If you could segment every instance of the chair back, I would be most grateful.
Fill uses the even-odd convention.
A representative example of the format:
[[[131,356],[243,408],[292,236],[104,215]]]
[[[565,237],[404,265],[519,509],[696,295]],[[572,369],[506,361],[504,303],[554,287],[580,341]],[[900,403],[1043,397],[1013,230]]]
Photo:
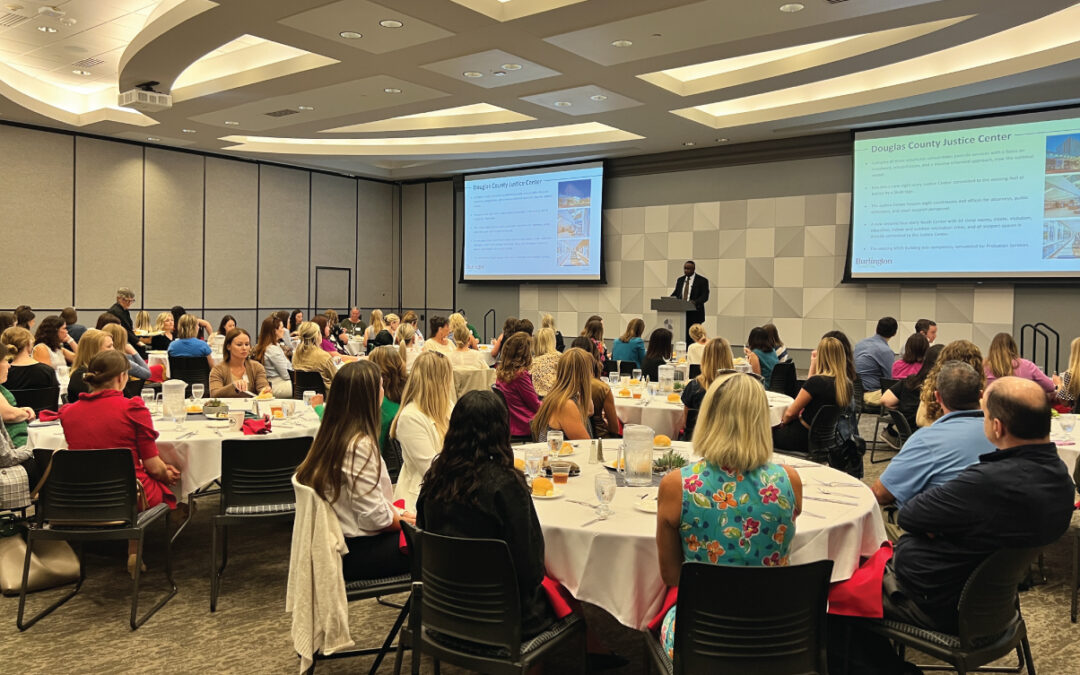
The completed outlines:
[[[797,376],[795,364],[789,360],[784,362],[778,362],[772,369],[770,381],[769,391],[780,393],[794,397],[797,392],[795,388],[796,384]]]
[[[230,507],[289,504],[296,500],[291,480],[296,469],[306,456],[313,441],[311,436],[270,439],[263,438],[226,440],[222,442],[221,461],[221,490],[220,510],[223,514]]]
[[[690,364],[688,367],[688,371],[689,379],[695,378],[701,374],[701,364]]]
[[[630,376],[638,366],[636,362],[631,360],[617,361],[620,375],[625,375]],[[691,369],[695,366],[691,365]]]
[[[780,567],[741,567],[692,562],[683,564],[680,576],[673,663],[675,675],[716,672],[785,674],[806,673],[827,673],[826,640],[826,604],[833,562],[825,560],[803,565]],[[761,601],[763,589],[768,589],[769,596],[784,599],[775,603]]]
[[[888,409],[891,420],[897,431],[899,442],[902,446],[906,441],[912,435],[913,431],[907,418],[901,411],[894,409]]]
[[[470,539],[442,536],[425,531],[420,534],[421,576],[423,586],[421,617],[423,627],[451,637],[492,647],[507,649],[514,660],[520,659],[521,650],[521,611],[515,567],[505,541],[490,539]]]
[[[210,366],[206,357],[179,357],[169,355],[169,374],[170,378],[184,381],[187,385],[185,389],[185,396],[191,397],[191,384],[202,384],[208,397],[209,395],[209,380]]]
[[[380,449],[382,454],[383,460],[392,483],[396,484],[398,476],[403,465],[403,456],[400,442],[397,439],[387,436],[386,442],[386,446]]]
[[[95,524],[110,523],[132,525],[137,521],[138,505],[137,484],[131,450],[122,449],[62,450],[53,452],[47,477],[41,484],[38,512],[39,522],[52,522],[68,524]]]
[[[1017,588],[1040,553],[1039,547],[998,550],[977,566],[965,584],[958,603],[959,619],[959,636],[962,648],[971,649],[980,646],[988,640],[998,637],[1020,619]]]
[[[892,388],[899,381],[898,379],[884,378],[884,377],[880,379],[880,391],[883,392]]]
[[[853,398],[855,403],[856,413],[860,414],[867,409],[864,402],[865,389],[860,376],[857,373],[855,377],[852,381],[853,389]]]
[[[31,407],[38,415],[42,410],[59,411],[60,386],[31,389],[14,389],[10,390],[16,401],[17,407]]]
[[[302,400],[304,391],[314,391],[317,395],[326,393],[325,385],[321,373],[315,371],[293,370],[293,398],[297,400]]]
[[[808,448],[811,455],[815,455],[815,451],[826,453],[837,445],[836,430],[841,411],[840,407],[833,405],[822,406],[815,415],[810,427],[808,438]]]

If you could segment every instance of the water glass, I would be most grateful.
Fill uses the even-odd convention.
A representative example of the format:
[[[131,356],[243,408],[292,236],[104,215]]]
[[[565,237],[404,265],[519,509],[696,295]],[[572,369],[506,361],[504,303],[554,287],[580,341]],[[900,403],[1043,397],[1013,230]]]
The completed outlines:
[[[311,402],[316,393],[314,390],[305,390],[303,393],[302,398],[304,405],[309,407],[311,406]]]
[[[170,408],[170,416],[175,425],[175,430],[179,431],[183,429],[183,426],[186,421],[187,413],[186,407],[182,405],[178,406],[174,406]]]
[[[612,513],[610,505],[615,495],[616,489],[616,482],[611,473],[606,471],[596,475],[594,479],[594,490],[599,503],[596,509],[596,514],[599,519],[607,519]]]
[[[203,384],[200,383],[192,385],[192,396],[196,404],[199,404],[201,401],[205,392],[205,388]]]
[[[536,447],[525,450],[525,472],[530,484],[535,477],[538,476],[541,470],[544,454],[543,449]]]
[[[549,430],[547,436],[547,440],[549,451],[549,458],[554,459],[559,457],[560,450],[564,441],[564,433],[560,430]]]
[[[614,371],[609,374],[609,385],[612,387],[617,387],[620,382],[620,375],[618,371]]]
[[[640,383],[642,378],[642,370],[639,368],[632,370],[632,382],[636,381]]]
[[[1068,434],[1072,433],[1076,425],[1076,415],[1072,414],[1061,414],[1058,418],[1060,424],[1063,431]]]
[[[60,380],[64,380],[69,378],[69,367],[65,365],[57,367],[57,375]]]

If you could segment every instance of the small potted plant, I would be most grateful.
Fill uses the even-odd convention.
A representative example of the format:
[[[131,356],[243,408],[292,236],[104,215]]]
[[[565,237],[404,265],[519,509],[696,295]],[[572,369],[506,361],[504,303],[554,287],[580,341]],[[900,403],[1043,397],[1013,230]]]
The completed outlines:
[[[229,409],[225,403],[218,399],[212,399],[203,404],[203,412],[206,417],[218,417],[227,416]]]

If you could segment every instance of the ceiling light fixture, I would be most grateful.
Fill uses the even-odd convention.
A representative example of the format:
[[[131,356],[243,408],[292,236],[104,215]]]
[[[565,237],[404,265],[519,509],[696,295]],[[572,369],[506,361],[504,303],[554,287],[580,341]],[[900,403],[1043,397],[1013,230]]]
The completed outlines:
[[[74,69],[72,72],[73,74],[81,76],[89,76],[93,74],[89,71],[80,69]]]
[[[521,70],[522,66],[520,64],[512,63],[507,63],[500,66],[501,69],[507,71],[514,71]]]
[[[389,87],[384,89],[384,92],[390,94],[399,94],[403,91],[399,88],[393,87]]]
[[[354,31],[343,31],[339,33],[339,37],[346,39],[359,39],[363,37],[361,33]]]
[[[683,146],[690,147],[691,147],[695,145],[695,142],[691,141],[685,141],[687,142],[683,142]]]
[[[607,100],[608,96],[601,94],[597,94],[590,96],[590,100],[594,101],[599,102]]]
[[[716,139],[716,142],[721,143],[725,143],[729,141],[729,139],[725,137],[721,137]]]
[[[238,126],[239,122],[231,120],[227,120],[223,122],[225,123],[224,124],[228,126]]]
[[[483,73],[476,71],[463,71],[463,76],[467,78],[479,78],[483,77]]]
[[[632,46],[633,42],[629,40],[620,39],[612,42],[611,45],[617,48],[626,48]]]
[[[572,103],[568,101],[557,101],[552,104],[557,107],[569,107],[573,104]]]
[[[56,28],[49,26],[41,25],[36,28],[41,32],[51,34],[57,32]]]
[[[296,108],[301,111],[311,111],[315,109],[314,106],[306,105],[300,105]]]
[[[146,141],[153,142],[157,142],[161,140],[160,138],[156,137],[147,137]]]
[[[386,28],[403,28],[403,23],[398,20],[388,20],[390,19],[380,21],[380,26]]]
[[[185,128],[180,131],[185,134],[193,134],[198,133],[193,129]]]
[[[501,77],[507,75],[506,71],[500,70],[495,70],[497,71],[493,71],[492,75],[497,77]]]
[[[787,3],[779,6],[779,11],[786,13],[795,13],[803,10],[806,6],[801,3]]]
[[[77,20],[73,18],[68,17],[64,17],[59,20],[59,24],[66,26],[72,26],[76,24]]]

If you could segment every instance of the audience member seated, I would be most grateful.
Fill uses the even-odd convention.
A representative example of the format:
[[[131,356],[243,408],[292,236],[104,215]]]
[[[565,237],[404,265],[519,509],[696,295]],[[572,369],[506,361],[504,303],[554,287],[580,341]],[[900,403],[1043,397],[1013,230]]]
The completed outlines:
[[[540,406],[540,402],[534,388],[531,376],[528,370],[532,361],[532,343],[528,335],[523,332],[518,332],[509,337],[503,344],[502,357],[497,367],[495,387],[504,395],[509,411],[509,420],[511,435],[517,437],[531,437],[530,423]]]
[[[487,369],[488,365],[478,350],[474,349],[470,346],[475,340],[463,321],[453,329],[452,336],[455,348],[448,356],[454,369]]]
[[[534,329],[534,324],[528,319],[522,319],[518,321],[517,330],[519,332],[525,332],[530,338],[533,337]]]
[[[422,344],[424,340],[423,334],[419,327],[418,322],[419,322],[417,314],[413,310],[409,310],[404,313],[401,320],[402,324],[409,324],[413,327],[416,337],[417,343]]]
[[[326,310],[323,315],[326,319],[329,326],[329,336],[334,341],[338,352],[343,352],[343,347],[348,344],[349,338],[348,333],[341,328],[339,318],[337,312],[331,308]]]
[[[881,403],[884,407],[897,410],[902,413],[908,422],[909,428],[913,431],[917,429],[917,414],[919,407],[922,388],[945,346],[938,344],[929,348],[924,357],[919,371],[900,380],[891,388],[883,393]],[[886,434],[884,437],[887,444],[894,449],[899,450],[899,444],[898,439]]]
[[[159,351],[167,351],[175,336],[175,321],[171,312],[160,312],[156,318],[154,329],[157,334],[152,336],[150,346],[152,350]]]
[[[541,328],[549,328],[553,330],[555,335],[555,348],[559,353],[563,352],[565,348],[563,335],[557,330],[553,316],[547,312],[541,319]]]
[[[422,530],[446,536],[483,539],[498,539],[507,543],[514,566],[520,599],[523,640],[527,640],[543,632],[556,619],[541,584],[545,574],[543,533],[523,474],[515,468],[506,413],[496,394],[488,391],[470,391],[465,394],[454,409],[442,451],[434,460],[424,479],[417,507],[417,524]]]
[[[134,329],[139,333],[149,333],[152,329],[149,313],[145,310],[140,310],[136,315],[134,322]]]
[[[403,499],[407,508],[414,508],[423,478],[433,459],[441,451],[453,406],[454,386],[451,366],[448,359],[439,352],[425,352],[418,357],[403,390],[400,411],[391,426],[390,436],[400,443],[403,463],[394,494],[395,499]]]
[[[384,316],[384,329],[388,335],[377,335],[375,340],[376,346],[385,346],[394,344],[394,337],[397,333],[401,325],[400,317],[394,313],[389,313]]]
[[[502,333],[492,341],[492,354],[493,358],[499,358],[500,353],[503,343],[507,339],[517,331],[518,319],[512,316],[505,318]]]
[[[311,320],[318,328],[319,333],[321,337],[319,345],[321,349],[329,354],[334,355],[339,354],[337,343],[331,335],[331,328],[327,319],[324,315],[315,315]]]
[[[681,400],[686,408],[685,431],[685,438],[691,439],[699,416],[703,401],[712,383],[719,375],[721,371],[734,371],[733,356],[730,344],[726,339],[719,337],[709,341],[702,352],[701,361],[701,373],[688,382],[681,395]]]
[[[916,431],[892,460],[872,488],[880,505],[896,504],[900,509],[916,495],[930,488],[942,485],[959,475],[962,470],[979,461],[980,456],[994,451],[994,447],[987,439],[983,430],[983,414],[980,408],[982,379],[970,365],[959,361],[950,361],[942,364],[937,377],[936,398],[944,414],[932,426]]]
[[[665,328],[657,328],[651,333],[645,357],[642,363],[642,375],[652,382],[658,382],[658,370],[659,366],[667,364],[672,355],[672,332]]]
[[[26,489],[31,490],[38,484],[40,477],[40,471],[34,458],[32,450],[25,442],[26,438],[25,429],[27,422],[24,420],[11,426],[16,427],[22,426],[24,430],[22,434],[22,444],[18,443],[9,433],[9,426],[0,424],[0,469],[5,475],[6,480],[2,484],[5,489],[3,498],[0,503],[4,503],[8,499],[19,497],[18,502],[25,503],[25,492],[19,495],[20,487],[10,491],[6,488],[17,486],[16,476],[11,473],[12,467],[21,466],[27,477]],[[0,383],[6,373],[8,360],[0,357]],[[7,409],[0,404],[6,418],[8,414]],[[25,414],[26,409],[15,409],[15,411]]]
[[[776,356],[778,362],[790,361],[790,356],[787,354],[786,347],[779,337],[777,327],[772,323],[766,323],[761,327],[765,330],[770,342],[772,349]]]
[[[121,324],[120,320],[113,314],[109,312],[104,312],[97,317],[94,328],[101,331],[106,325],[113,324]]]
[[[391,450],[388,442],[390,427],[400,408],[403,391],[408,377],[405,365],[396,348],[392,346],[383,346],[374,350],[367,359],[380,368],[383,396],[380,408],[380,431],[378,439],[380,451],[385,460]]]
[[[295,309],[289,314],[288,329],[290,335],[297,335],[300,324],[304,322],[304,315],[302,310]]]
[[[561,355],[557,350],[555,343],[555,332],[549,327],[543,327],[537,333],[534,339],[534,354],[529,371],[533,381],[534,388],[538,396],[542,398],[547,394],[555,383],[557,365]]]
[[[471,349],[478,349],[479,343],[477,338],[473,335],[465,318],[461,313],[452,313],[448,318],[448,323],[450,331],[450,335],[453,336],[459,327],[464,328],[468,336],[467,347]],[[531,335],[531,329],[527,332]],[[458,341],[454,338],[455,343]]]
[[[199,329],[199,321],[194,315],[186,314],[179,319],[177,334],[178,338],[169,343],[168,352],[169,357],[205,357],[211,368],[215,366],[210,345],[196,337]]]
[[[219,324],[216,334],[223,338],[227,336],[230,331],[237,327],[235,318],[231,315],[226,314],[222,318]]]
[[[604,326],[602,318],[597,315],[593,315],[587,320],[581,333],[582,335],[591,339],[597,348],[600,355],[601,363],[605,363],[607,359],[606,347],[604,341]],[[668,355],[670,357],[670,349]]]
[[[697,323],[689,326],[688,333],[692,343],[687,346],[687,363],[693,365],[701,365],[704,350],[709,341],[706,332],[701,324]]]
[[[225,337],[223,349],[223,362],[212,368],[209,377],[209,394],[211,398],[233,398],[272,393],[272,389],[266,377],[266,371],[262,364],[255,360],[249,358],[251,351],[250,336],[245,329],[232,328]]]
[[[1056,403],[1072,408],[1080,392],[1080,338],[1075,338],[1070,344],[1070,354],[1067,371],[1059,377],[1055,375],[1052,380],[1057,388]]]
[[[15,309],[14,314],[16,325],[29,331],[33,329],[36,321],[36,315],[29,306],[22,305]]]
[[[10,312],[0,312],[0,335],[7,329],[16,325],[15,321],[14,314]]]
[[[363,342],[366,352],[369,353],[376,347],[388,344],[392,344],[393,335],[387,330],[383,320],[383,315],[382,311],[378,309],[373,309],[370,315],[370,322],[363,335]]]
[[[412,324],[404,322],[400,324],[397,335],[395,338],[395,344],[399,350],[399,354],[406,366],[407,372],[411,372],[414,363],[416,359],[422,351],[422,344],[418,342],[417,334]]]
[[[122,393],[127,383],[129,362],[119,351],[106,349],[90,360],[84,380],[91,390],[77,401],[64,406],[60,409],[60,418],[68,448],[72,450],[131,448],[136,478],[142,486],[147,509],[163,502],[175,509],[176,500],[168,486],[174,485],[180,477],[180,471],[160,459],[155,442],[158,436],[148,411],[140,397],[126,399]],[[133,576],[137,542],[129,541],[128,570]]]
[[[84,380],[91,359],[103,351],[114,349],[114,340],[111,334],[103,330],[89,329],[84,333],[83,338],[80,342],[80,348],[72,365],[67,388],[67,399],[69,403],[77,401],[81,394],[90,392],[89,386]],[[126,335],[118,324],[111,324],[117,327],[126,340]],[[122,344],[127,345],[125,340]]]
[[[982,356],[978,347],[973,343],[967,340],[957,340],[947,344],[940,354],[936,363],[930,370],[922,387],[919,407],[916,415],[917,427],[929,426],[943,414],[936,396],[936,378],[941,366],[944,362],[957,360],[970,364],[980,374],[984,373]],[[983,376],[983,387],[985,390],[985,376]]]
[[[0,350],[0,417],[3,421],[3,426],[11,443],[8,450],[12,451],[16,448],[21,448],[26,444],[28,433],[28,423],[36,418],[34,410],[28,407],[18,407],[12,393],[4,386],[7,381],[12,362],[16,353],[15,349],[9,345],[1,345]],[[4,458],[0,456],[0,468],[2,468],[27,461],[22,455],[17,459],[12,455],[4,455],[10,463],[4,463]],[[30,481],[30,488],[34,487],[36,481]],[[36,467],[32,463],[32,456],[30,467]]]
[[[124,353],[130,364],[129,377],[134,379],[145,380],[151,379],[151,372],[147,363],[130,344],[125,341],[126,334],[122,327],[118,324],[109,324],[104,327],[103,331],[109,334],[112,339],[113,348]]]
[[[280,341],[284,338],[286,330],[280,317],[275,313],[267,317],[261,324],[258,341],[252,352],[252,359],[263,365],[267,379],[276,398],[291,398],[293,394],[289,362],[280,345]]]
[[[616,361],[634,362],[637,368],[642,368],[646,351],[644,341],[641,337],[644,331],[645,325],[643,319],[635,318],[629,321],[623,334],[612,343],[611,358]]]
[[[134,332],[134,327],[129,310],[135,299],[135,294],[130,288],[122,287],[116,291],[116,301],[107,311],[116,317],[127,333],[128,337],[127,342],[133,346],[136,350],[142,350],[142,346]]]
[[[282,336],[277,343],[281,349],[287,361],[291,363],[293,351],[293,346],[290,334],[287,327],[289,319],[289,312],[281,309],[273,314],[280,320],[281,324],[286,329],[282,332]]]
[[[41,363],[34,359],[30,353],[33,346],[33,337],[29,330],[18,326],[14,326],[5,330],[0,337],[0,342],[11,346],[17,351],[11,366],[6,387],[10,390],[39,389],[58,386],[59,382],[56,371],[52,366]]]
[[[1050,439],[1050,410],[1044,391],[1033,381],[1007,375],[989,384],[982,399],[985,436],[998,450],[980,456],[979,461],[945,484],[927,490],[909,500],[898,514],[898,525],[907,533],[898,540],[892,560],[886,565],[883,586],[884,619],[897,620],[952,634],[957,632],[957,608],[962,589],[975,568],[996,551],[1007,548],[1041,547],[1057,541],[1068,529],[1074,508],[1074,484]],[[830,672],[895,672],[901,660],[887,639],[861,630],[861,620],[841,619],[844,627],[828,629],[847,647],[848,664],[839,663],[845,653],[839,644],[830,643]],[[844,630],[847,626],[855,630],[850,635]]]
[[[914,374],[920,370],[922,362],[929,347],[929,343],[924,335],[920,333],[914,333],[906,340],[903,355],[892,364],[891,379],[902,379]]]
[[[296,481],[314,489],[322,499],[330,503],[339,521],[348,551],[342,558],[343,575],[346,582],[395,576],[408,572],[410,568],[409,557],[401,551],[399,543],[401,520],[415,525],[415,517],[407,512],[400,512],[393,504],[391,481],[376,444],[379,432],[380,372],[375,364],[361,361],[344,365],[338,375],[337,386],[327,399],[322,423],[306,458],[297,470]]]
[[[771,341],[766,330],[761,327],[755,327],[750,331],[744,351],[745,356],[750,364],[753,372],[761,377],[766,388],[770,387],[772,370],[778,361],[777,355],[773,350]]]
[[[366,323],[362,321],[360,309],[354,305],[350,309],[348,318],[342,320],[340,325],[343,330],[348,333],[350,337],[354,337],[361,338],[366,328]]]
[[[877,324],[875,334],[858,342],[854,349],[854,364],[857,375],[860,379],[864,390],[863,399],[866,404],[876,406],[880,404],[881,396],[881,379],[891,377],[895,355],[889,346],[889,341],[897,334],[897,321],[892,317],[882,317]]]
[[[1056,392],[1056,388],[1052,380],[1031,361],[1020,357],[1016,342],[1010,334],[1002,332],[995,335],[990,345],[984,367],[987,384],[998,378],[1012,376],[1035,381],[1051,398]]]
[[[822,338],[816,350],[817,374],[807,379],[795,399],[784,412],[781,424],[773,428],[773,442],[778,451],[808,453],[808,440],[809,430],[814,418],[821,408],[828,405],[835,405],[844,410],[852,404],[853,387],[848,379],[844,351],[840,341],[834,338]]]
[[[321,374],[326,392],[329,393],[332,381],[337,371],[332,356],[321,348],[322,334],[318,325],[314,322],[302,322],[298,328],[297,335],[299,342],[294,352],[292,363],[294,371],[317,372]]]
[[[930,319],[919,319],[915,325],[915,331],[923,334],[927,339],[929,344],[933,345],[935,343],[937,331],[937,323]]]
[[[580,348],[589,353],[596,362],[591,380],[590,395],[592,412],[589,419],[591,427],[592,438],[622,437],[622,423],[617,414],[613,394],[609,385],[603,378],[603,367],[599,360],[599,355],[592,341],[583,336],[579,336],[571,343],[572,347]]]
[[[55,369],[69,365],[73,361],[77,346],[75,342],[66,331],[66,326],[60,316],[48,316],[41,322],[36,331],[34,338],[35,345],[32,354],[34,359]]]
[[[426,340],[423,344],[423,351],[437,351],[446,355],[452,354],[454,346],[448,338],[450,333],[450,329],[448,321],[445,317],[439,316],[433,316],[430,320],[431,337]]]
[[[549,430],[562,431],[565,440],[584,440],[592,437],[589,419],[592,415],[591,385],[595,361],[589,353],[581,349],[571,347],[561,357],[557,367],[555,384],[544,399],[530,424],[533,438],[541,442],[546,441]]]
[[[705,397],[693,443],[694,455],[703,458],[665,476],[659,485],[656,541],[661,575],[666,585],[677,587],[683,562],[688,561],[737,566],[788,566],[788,554],[795,535],[795,521],[802,506],[802,483],[794,469],[773,463],[769,424],[769,408],[765,391],[754,377],[736,373],[724,381],[712,383]],[[673,652],[676,607],[670,608],[661,625],[660,640],[670,657]],[[733,526],[740,530],[738,543],[724,530]],[[698,497],[704,497],[705,507],[699,503]],[[716,508],[724,509],[718,518]],[[781,597],[769,602],[784,602]]]
[[[77,344],[87,329],[87,327],[78,323],[78,314],[74,307],[68,307],[60,312],[60,318],[65,322],[69,336],[74,340]],[[1,333],[4,328],[0,328]]]

